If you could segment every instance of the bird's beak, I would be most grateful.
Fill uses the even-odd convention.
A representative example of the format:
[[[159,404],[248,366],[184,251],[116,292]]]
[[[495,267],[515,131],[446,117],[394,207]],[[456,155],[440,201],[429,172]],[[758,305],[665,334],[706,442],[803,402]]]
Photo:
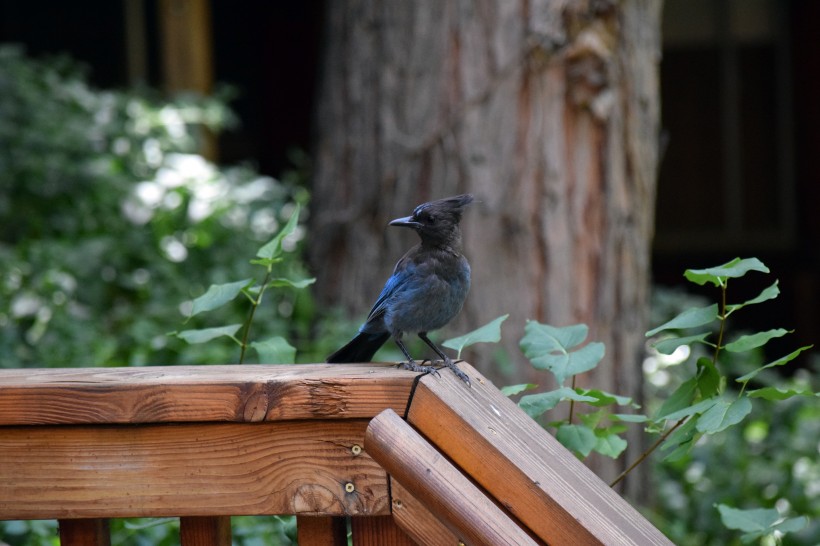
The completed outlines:
[[[388,224],[391,226],[396,226],[416,228],[420,227],[422,225],[418,222],[414,221],[412,216],[408,216],[406,217],[400,218],[393,220]]]

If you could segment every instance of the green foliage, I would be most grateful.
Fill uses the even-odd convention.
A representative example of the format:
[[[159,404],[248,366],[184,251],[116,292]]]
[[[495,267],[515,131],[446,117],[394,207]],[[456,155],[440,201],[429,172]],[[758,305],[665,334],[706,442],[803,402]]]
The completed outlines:
[[[493,320],[487,324],[476,329],[462,336],[450,339],[443,342],[443,346],[457,351],[457,358],[461,358],[461,353],[464,348],[477,343],[497,343],[501,338],[501,324],[510,316],[507,314]]]
[[[292,216],[297,203],[306,201],[305,191],[258,174],[248,167],[219,168],[196,154],[204,125],[215,131],[233,120],[222,99],[184,96],[165,101],[152,91],[101,91],[90,88],[79,65],[65,58],[38,60],[26,58],[18,48],[2,47],[0,51],[0,195],[0,221],[4,227],[0,237],[0,367],[41,366],[106,366],[236,361],[236,352],[229,344],[207,343],[187,346],[181,339],[163,334],[179,323],[179,296],[203,292],[208,284],[252,278],[254,266],[239,257],[250,256]],[[297,340],[309,337],[313,308],[308,295],[277,289],[255,331],[260,340],[279,335]],[[299,279],[306,277],[297,250],[304,231],[299,226],[277,244],[288,249],[277,266],[281,277]],[[248,317],[242,305],[232,301],[222,309],[224,324],[242,324]],[[198,307],[187,325],[192,329],[204,328]]]
[[[28,59],[19,48],[0,46],[0,224],[0,367],[110,366],[226,362],[237,361],[234,344],[215,342],[189,345],[179,337],[165,335],[188,315],[188,340],[242,338],[248,305],[234,299],[244,288],[247,298],[261,302],[263,292],[268,304],[254,326],[255,348],[266,360],[292,360],[292,350],[282,339],[306,340],[313,325],[313,306],[308,294],[289,289],[264,291],[268,288],[307,285],[299,251],[304,230],[296,224],[298,205],[307,202],[307,193],[296,185],[261,176],[250,167],[218,167],[197,154],[205,127],[214,132],[234,121],[222,95],[214,97],[179,96],[169,100],[150,90],[102,91],[89,87],[82,67],[68,58]],[[177,520],[115,520],[112,524],[113,544],[178,544]],[[16,545],[57,545],[56,521],[0,522],[0,542]],[[260,267],[244,259],[273,238],[275,242],[258,259],[276,261],[276,274],[262,290],[253,291],[250,282]],[[270,543],[289,544],[277,537],[292,535],[293,524],[274,517],[246,521]],[[194,305],[179,306],[180,297],[205,292],[209,284],[221,286]],[[217,307],[226,326],[212,328],[202,320],[206,311]],[[240,527],[234,530],[237,544],[260,544]],[[237,288],[228,281],[244,278]]]

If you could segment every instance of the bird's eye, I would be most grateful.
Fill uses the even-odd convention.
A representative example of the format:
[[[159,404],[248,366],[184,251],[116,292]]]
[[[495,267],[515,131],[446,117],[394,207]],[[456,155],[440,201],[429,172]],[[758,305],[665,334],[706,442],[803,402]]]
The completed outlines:
[[[431,224],[435,224],[437,219],[434,215],[428,215],[427,221]]]

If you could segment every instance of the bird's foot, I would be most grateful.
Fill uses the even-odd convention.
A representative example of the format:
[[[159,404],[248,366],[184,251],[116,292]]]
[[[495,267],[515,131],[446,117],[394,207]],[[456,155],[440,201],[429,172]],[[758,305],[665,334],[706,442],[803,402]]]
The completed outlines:
[[[425,366],[424,364],[427,360],[422,361],[421,365],[417,364],[414,360],[408,360],[410,361],[400,363],[401,367],[408,370],[419,373],[427,374],[431,374],[441,377],[438,369],[433,366]]]
[[[449,358],[445,358],[445,360],[438,360],[434,362],[440,363],[447,367],[460,379],[466,383],[469,388],[471,383],[469,378],[466,373],[458,368],[457,363],[464,361],[461,359],[453,360]]]

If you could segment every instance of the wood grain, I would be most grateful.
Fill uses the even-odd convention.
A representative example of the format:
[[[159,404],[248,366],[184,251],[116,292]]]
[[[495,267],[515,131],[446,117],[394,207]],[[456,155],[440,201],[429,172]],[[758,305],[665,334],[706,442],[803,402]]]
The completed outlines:
[[[403,414],[415,374],[386,364],[307,364],[286,366],[262,365],[182,366],[130,368],[89,368],[0,370],[0,425],[57,424],[197,422],[213,421],[228,422],[252,422],[303,419],[353,419],[373,417],[388,406]]]
[[[458,545],[459,538],[434,516],[422,502],[417,499],[399,482],[391,477],[390,481],[391,499],[393,518],[399,527],[418,544],[426,546],[451,546]]]
[[[370,421],[366,434],[364,447],[372,457],[388,471],[393,479],[401,484],[429,509],[431,513],[467,544],[476,544],[521,546],[538,544],[516,522],[512,520],[490,499],[439,452],[392,410],[386,410]]]
[[[400,527],[396,525],[392,516],[373,516],[369,517],[351,517],[351,526],[353,546],[416,546],[416,544]],[[430,542],[421,542],[426,546]]]
[[[0,431],[0,519],[18,519],[295,514],[338,515],[389,515],[387,474],[365,452],[355,454],[354,445],[362,446],[367,420],[311,421],[246,424],[191,424],[187,425],[3,427]]]
[[[451,374],[422,378],[415,392],[408,415],[408,421],[432,443],[537,535],[552,545],[616,544],[623,545],[672,545],[670,541],[622,498],[472,367],[462,362],[461,367],[473,380],[471,389]]]

